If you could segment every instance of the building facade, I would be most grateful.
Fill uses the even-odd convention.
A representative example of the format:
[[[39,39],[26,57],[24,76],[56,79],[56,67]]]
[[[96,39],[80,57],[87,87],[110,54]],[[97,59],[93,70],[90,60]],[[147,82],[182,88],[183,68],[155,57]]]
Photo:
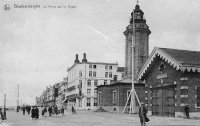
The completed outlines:
[[[164,48],[154,48],[149,58],[138,75],[138,79],[145,80],[146,84],[145,99],[146,99],[145,103],[148,107],[149,113],[153,115],[165,116],[180,117],[185,117],[184,111],[184,106],[188,105],[190,109],[190,117],[196,117],[196,116],[200,117],[200,52],[183,50],[172,49]]]
[[[74,63],[74,65],[69,68],[68,69],[68,83],[66,87],[65,98],[67,99],[65,99],[69,107],[73,105],[78,109],[95,109],[97,106],[97,93],[96,86],[101,85],[108,85],[113,82],[114,75],[117,75],[117,70],[118,64],[114,63],[108,63],[92,62],[88,62],[86,58],[86,54],[84,53],[83,57],[82,62],[79,61],[78,56],[77,54]]]

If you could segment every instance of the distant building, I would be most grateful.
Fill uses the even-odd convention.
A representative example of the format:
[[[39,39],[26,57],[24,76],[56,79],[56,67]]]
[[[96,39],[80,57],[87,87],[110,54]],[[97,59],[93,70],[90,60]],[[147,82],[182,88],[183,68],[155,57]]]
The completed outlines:
[[[131,90],[132,85],[132,81],[129,77],[128,79],[124,79],[113,83],[114,84],[108,85],[99,85],[97,89],[98,91],[98,106],[100,106],[105,110],[109,112],[122,113],[123,113],[124,108],[126,104],[127,100]],[[135,83],[135,88],[138,98],[139,96],[140,101],[144,102],[145,100],[145,95],[144,84]],[[128,113],[129,111],[130,103],[130,99],[125,110],[125,113]],[[139,106],[138,102],[136,102],[137,110],[138,111]]]
[[[138,79],[145,80],[146,84],[145,104],[148,106],[149,113],[153,115],[166,116],[180,117],[184,117],[184,108],[187,104],[189,106],[191,114],[190,115],[191,117],[200,116],[200,101],[200,52],[195,51],[181,50],[165,48],[154,48],[150,56],[138,75]]]
[[[69,108],[71,105],[75,105],[76,108],[81,109],[92,109],[96,108],[97,104],[97,93],[96,86],[99,85],[108,85],[113,82],[113,79],[116,74],[117,76],[117,72],[118,64],[116,63],[110,63],[92,62],[88,62],[86,58],[86,54],[84,52],[82,62],[80,62],[77,55],[73,65],[69,68],[68,69],[68,83],[66,87],[65,98],[65,103],[67,103]]]
[[[53,91],[54,93],[53,88],[53,86],[48,86],[46,89],[45,93],[45,97],[44,100],[45,98],[44,102],[45,102],[44,106],[53,106],[54,104],[54,98]]]

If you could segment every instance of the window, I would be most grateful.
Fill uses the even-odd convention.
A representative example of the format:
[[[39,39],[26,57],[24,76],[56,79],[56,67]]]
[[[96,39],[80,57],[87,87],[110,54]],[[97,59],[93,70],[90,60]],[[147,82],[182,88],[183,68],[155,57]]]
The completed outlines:
[[[105,76],[107,79],[108,75],[108,72],[105,72]]]
[[[197,107],[200,107],[200,87],[197,87]]]
[[[87,86],[90,87],[91,87],[91,80],[88,80],[87,82]]]
[[[109,66],[109,69],[112,70],[112,66]]]
[[[91,104],[91,98],[87,98],[87,106],[90,106]]]
[[[92,77],[92,71],[89,71],[89,77]]]
[[[94,97],[97,97],[97,91],[98,90],[94,89]]]
[[[102,93],[100,91],[98,94],[98,105],[101,106],[102,104],[101,105]]]
[[[113,91],[113,103],[116,103],[117,99],[116,91]]]
[[[89,66],[90,70],[92,68],[92,64],[90,64]]]
[[[82,77],[82,71],[79,71],[79,77]]]
[[[94,106],[97,106],[97,98],[94,98]]]
[[[94,80],[94,86],[96,87],[98,84],[98,80]]]
[[[96,69],[96,65],[93,65],[93,68]]]
[[[96,77],[96,72],[93,72],[93,77]]]
[[[107,80],[104,80],[104,85],[107,85]]]
[[[112,72],[110,72],[109,75],[110,78],[112,78]]]
[[[105,69],[107,70],[108,69],[108,65],[105,65]]]
[[[91,94],[91,89],[87,89],[87,94]]]

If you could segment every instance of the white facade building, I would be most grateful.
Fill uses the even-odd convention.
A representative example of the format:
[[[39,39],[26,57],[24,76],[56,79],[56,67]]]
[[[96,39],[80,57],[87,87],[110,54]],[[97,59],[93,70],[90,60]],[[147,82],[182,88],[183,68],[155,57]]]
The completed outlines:
[[[95,109],[97,105],[97,93],[96,89],[95,89],[97,85],[107,85],[111,83],[112,83],[114,75],[117,75],[118,64],[116,63],[109,63],[91,62],[87,62],[86,56],[85,52],[81,63],[80,61],[79,63],[78,56],[77,54],[74,63],[74,65],[69,68],[68,69],[68,83],[66,88],[65,97],[66,95],[65,100],[67,100],[68,106],[69,108],[73,105],[78,109]]]

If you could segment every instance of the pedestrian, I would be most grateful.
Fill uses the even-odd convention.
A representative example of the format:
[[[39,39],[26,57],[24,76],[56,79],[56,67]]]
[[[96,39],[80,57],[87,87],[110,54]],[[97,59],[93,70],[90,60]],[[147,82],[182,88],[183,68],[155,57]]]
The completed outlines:
[[[72,114],[76,114],[76,111],[73,105],[72,106]]]
[[[39,110],[37,106],[36,107],[36,119],[40,118],[39,117]]]
[[[55,114],[57,115],[58,113],[58,109],[56,105],[54,107]]]
[[[47,111],[46,107],[45,106],[42,110],[42,116],[45,116],[46,118],[45,114]]]
[[[61,109],[62,117],[64,114],[64,110],[63,105]]]
[[[50,117],[52,114],[52,109],[51,105],[48,109],[49,115]]]
[[[187,119],[190,119],[189,112],[189,106],[187,104],[184,109],[185,114]]]
[[[56,114],[55,113],[55,106],[52,106],[52,115]]]
[[[29,105],[27,108],[28,115],[29,115],[31,110],[31,106]]]
[[[36,118],[36,110],[34,106],[33,106],[31,111],[31,115],[32,119]]]
[[[25,115],[26,107],[24,106],[22,107],[23,115]]]
[[[149,121],[149,118],[148,120],[146,113],[147,115],[147,109],[145,107],[143,102],[141,102],[141,105],[139,109],[139,114],[141,126],[145,126],[147,124],[145,123]]]
[[[1,107],[0,110],[0,125],[3,119],[4,121],[4,116],[3,115]]]

